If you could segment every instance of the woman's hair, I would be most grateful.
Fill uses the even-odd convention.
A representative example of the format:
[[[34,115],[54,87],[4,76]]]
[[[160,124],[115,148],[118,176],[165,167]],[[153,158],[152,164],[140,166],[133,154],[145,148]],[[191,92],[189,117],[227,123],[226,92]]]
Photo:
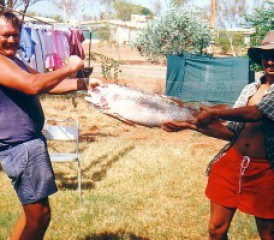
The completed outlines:
[[[0,18],[3,18],[12,23],[13,26],[19,28],[20,30],[21,26],[21,23],[19,19],[13,12],[9,11],[8,11],[4,10],[6,11],[0,12]]]

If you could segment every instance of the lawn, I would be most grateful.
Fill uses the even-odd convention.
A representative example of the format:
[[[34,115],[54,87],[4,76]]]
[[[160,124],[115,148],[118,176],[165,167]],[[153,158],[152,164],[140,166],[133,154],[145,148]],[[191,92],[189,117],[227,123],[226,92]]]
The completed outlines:
[[[76,117],[80,120],[81,138],[80,149],[83,166],[83,195],[80,199],[77,189],[76,165],[70,163],[64,164],[54,164],[59,192],[50,197],[52,209],[52,220],[46,235],[45,240],[93,239],[98,240],[156,240],[207,239],[207,227],[209,216],[209,201],[203,194],[207,179],[205,172],[208,163],[214,155],[226,142],[214,139],[191,131],[186,131],[179,133],[168,133],[156,128],[151,129],[139,126],[133,127],[99,113],[83,100],[83,94],[76,94],[60,97],[46,96],[41,99],[47,118],[65,118]],[[1,183],[0,192],[0,239],[8,239],[10,232],[20,213],[21,209],[9,180],[4,173],[0,172]],[[237,212],[229,233],[230,239],[241,240],[259,239],[257,235],[254,218]]]

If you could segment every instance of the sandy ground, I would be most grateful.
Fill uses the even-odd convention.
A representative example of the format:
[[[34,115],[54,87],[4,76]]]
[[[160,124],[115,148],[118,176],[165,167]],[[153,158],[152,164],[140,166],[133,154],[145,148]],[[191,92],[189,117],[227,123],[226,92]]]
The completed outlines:
[[[108,43],[100,43],[94,44],[94,42],[91,46],[91,53],[94,52],[103,54],[109,57],[117,60],[119,59],[125,61],[131,61],[131,63],[141,63],[146,62],[146,58],[140,55],[136,49],[132,49],[129,45],[120,45]],[[83,45],[85,53],[88,54],[89,48],[89,43],[87,42],[83,42]]]
[[[133,49],[127,45],[123,46],[123,45],[118,46],[114,44],[108,44],[91,44],[91,53],[98,53],[103,54],[108,57],[117,60],[121,60],[121,63],[119,67],[119,74],[117,79],[112,81],[108,79],[108,81],[117,83],[123,85],[146,91],[155,93],[164,94],[165,92],[166,70],[166,65],[163,63],[152,63],[148,61],[145,57],[140,55],[138,51]],[[100,58],[97,57],[96,61],[92,59],[91,61],[86,60],[85,65],[88,66],[93,67],[93,72],[91,76],[102,80],[106,80],[102,76],[102,72]],[[83,44],[85,52],[88,56],[88,48],[89,50],[88,42],[84,42]],[[112,75],[113,77],[113,70]]]

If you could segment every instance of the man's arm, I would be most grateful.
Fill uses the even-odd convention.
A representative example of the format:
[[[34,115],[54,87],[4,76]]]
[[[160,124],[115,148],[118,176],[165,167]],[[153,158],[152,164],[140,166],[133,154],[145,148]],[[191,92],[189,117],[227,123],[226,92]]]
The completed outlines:
[[[87,90],[95,87],[103,83],[100,79],[96,78],[66,78],[54,87],[47,92],[48,94],[55,95],[64,94],[80,90]],[[30,73],[34,74],[38,74],[39,72],[29,66],[28,65],[28,69]]]
[[[95,87],[103,83],[100,79],[94,78],[67,78],[53,88],[49,91],[46,93],[51,94],[64,94],[72,92],[79,90],[87,90]]]
[[[174,121],[172,122],[167,122],[165,123],[160,127],[164,130],[168,132],[176,132],[181,131],[187,129],[189,129],[202,133],[211,137],[214,137],[220,139],[226,140],[230,140],[233,138],[234,134],[233,132],[229,131],[229,129],[224,125],[220,122],[215,122],[207,126],[197,126],[196,124],[189,122],[178,122]]]
[[[36,95],[41,93],[45,93],[49,92],[62,82],[63,80],[79,70],[83,67],[83,61],[79,57],[75,56],[71,56],[66,66],[57,70],[52,72],[44,73],[31,72],[29,73],[23,70],[19,67],[13,62],[9,59],[3,56],[0,56],[0,84],[9,88],[12,88],[30,95]],[[65,90],[66,92],[70,86],[72,90],[78,90],[79,85],[77,85],[77,81],[70,81]],[[59,93],[61,90],[59,85],[59,87]],[[60,85],[64,87],[63,83]]]
[[[262,120],[263,116],[256,106],[248,106],[230,109],[222,109],[210,108],[202,106],[200,114],[196,117],[196,122],[197,126],[202,126],[207,125],[216,120],[222,119],[223,120],[227,120],[241,122],[256,122]]]

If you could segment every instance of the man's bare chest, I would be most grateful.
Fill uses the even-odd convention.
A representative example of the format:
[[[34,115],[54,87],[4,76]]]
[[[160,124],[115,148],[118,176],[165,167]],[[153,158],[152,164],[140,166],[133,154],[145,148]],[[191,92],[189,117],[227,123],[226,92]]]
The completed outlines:
[[[250,98],[248,102],[248,106],[252,106],[259,103],[262,99],[266,91],[268,90],[269,86],[268,86],[264,84],[262,85],[261,85],[257,92],[251,97]]]

